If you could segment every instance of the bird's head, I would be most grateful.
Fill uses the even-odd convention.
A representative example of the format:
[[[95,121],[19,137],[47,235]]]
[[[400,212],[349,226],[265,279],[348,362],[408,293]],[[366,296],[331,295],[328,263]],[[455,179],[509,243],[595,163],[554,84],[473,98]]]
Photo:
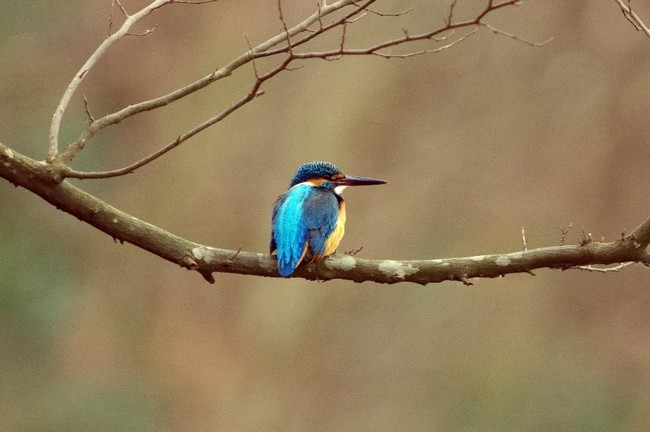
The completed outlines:
[[[316,161],[303,164],[298,168],[291,181],[289,187],[291,188],[296,185],[304,183],[308,183],[315,187],[322,187],[334,190],[339,193],[348,186],[373,185],[384,184],[388,182],[379,179],[351,176],[345,175],[340,169],[330,162],[320,161]]]

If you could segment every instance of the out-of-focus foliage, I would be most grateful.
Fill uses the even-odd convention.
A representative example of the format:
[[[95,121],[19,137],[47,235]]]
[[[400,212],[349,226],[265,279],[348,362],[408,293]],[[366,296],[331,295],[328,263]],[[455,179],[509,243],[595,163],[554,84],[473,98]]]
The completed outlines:
[[[132,246],[115,244],[108,236],[58,211],[29,193],[0,181],[0,427],[4,429],[237,429],[649,430],[650,426],[650,299],[648,271],[636,266],[611,275],[546,270],[463,286],[459,283],[385,286],[334,281],[326,283],[218,275],[216,286]],[[363,246],[362,256],[372,258],[435,258],[521,250],[521,227],[525,225],[529,247],[556,245],[561,240],[557,226],[574,222],[566,242],[575,242],[583,225],[597,239],[613,240],[648,216],[650,109],[650,41],[631,27],[613,1],[573,2],[529,1],[488,18],[491,24],[531,40],[556,39],[545,47],[534,48],[485,30],[442,54],[399,60],[349,58],[334,62],[311,62],[268,83],[265,95],[165,157],[131,175],[113,180],[75,182],[113,205],[191,240],[225,248],[265,251],[268,243],[270,205],[302,161],[329,159],[352,174],[389,179],[388,186],[347,191],[348,225],[342,249]],[[123,39],[90,74],[82,87],[96,116],[163,93],[205,75],[246,49],[245,33],[254,44],[281,30],[274,1],[223,1],[203,6],[174,6],[162,10],[148,22],[159,26],[149,37]],[[107,32],[111,1],[4,1],[0,21],[0,142],[32,156],[44,157],[49,119],[66,84]],[[122,123],[99,135],[75,162],[75,168],[112,169],[141,157],[219,111],[246,91],[254,72],[249,68],[181,102]],[[367,17],[347,35],[351,46],[400,35],[402,26],[416,32],[446,17],[445,7],[431,11],[429,1],[378,2],[377,9],[393,13],[415,3],[415,11],[402,18]],[[86,121],[80,94],[64,119],[63,141],[73,139]],[[284,7],[290,24],[314,7],[309,2],[285,0]],[[122,1],[130,12],[143,2]]]

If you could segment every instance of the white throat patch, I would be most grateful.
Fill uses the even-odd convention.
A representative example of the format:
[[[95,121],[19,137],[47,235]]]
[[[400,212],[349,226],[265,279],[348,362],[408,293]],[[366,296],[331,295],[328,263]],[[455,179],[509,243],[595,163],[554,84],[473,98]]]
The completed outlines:
[[[349,185],[337,185],[334,190],[336,194],[342,194],[343,190]]]

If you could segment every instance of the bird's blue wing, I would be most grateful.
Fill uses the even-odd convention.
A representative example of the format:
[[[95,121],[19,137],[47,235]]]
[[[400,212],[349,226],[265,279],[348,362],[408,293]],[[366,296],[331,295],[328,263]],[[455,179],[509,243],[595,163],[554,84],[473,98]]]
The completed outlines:
[[[312,187],[308,185],[297,185],[278,198],[273,208],[272,221],[271,251],[276,250],[279,271],[280,275],[285,277],[291,274],[303,258],[309,234],[309,230],[306,225],[303,217],[305,201],[311,191]]]
[[[334,229],[338,220],[339,208],[339,203],[337,197],[333,192],[314,188],[312,192],[306,199],[303,207],[305,224],[308,230],[309,234],[308,240],[311,253],[315,255],[321,255],[325,254],[327,240]]]

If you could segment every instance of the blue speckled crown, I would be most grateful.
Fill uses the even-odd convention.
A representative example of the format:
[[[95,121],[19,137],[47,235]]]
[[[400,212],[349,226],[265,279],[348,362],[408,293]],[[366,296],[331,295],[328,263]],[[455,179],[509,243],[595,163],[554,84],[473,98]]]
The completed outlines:
[[[329,178],[333,175],[342,173],[342,171],[330,162],[322,161],[316,161],[303,164],[298,168],[289,186],[290,188],[300,183],[305,182],[310,179],[319,178]]]

